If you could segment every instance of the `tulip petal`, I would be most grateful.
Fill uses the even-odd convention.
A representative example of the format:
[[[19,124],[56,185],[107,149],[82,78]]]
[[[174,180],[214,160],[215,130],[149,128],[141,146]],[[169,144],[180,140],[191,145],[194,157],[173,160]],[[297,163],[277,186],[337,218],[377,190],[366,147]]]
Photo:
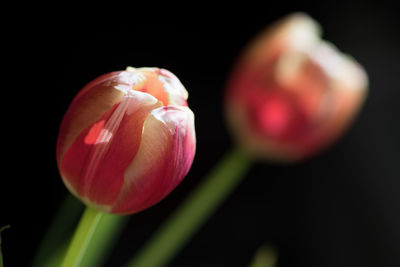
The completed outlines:
[[[120,83],[128,86],[130,91],[131,88],[135,90],[145,92],[150,94],[156,98],[165,105],[169,105],[168,94],[164,87],[162,82],[157,79],[159,70],[158,68],[138,68],[128,67],[125,72],[121,72],[119,79]]]
[[[138,151],[134,159],[125,172],[125,180],[120,194],[113,206],[112,212],[117,213],[131,213],[139,211],[151,206],[157,203],[174,189],[182,180],[189,170],[194,157],[195,149],[194,115],[188,107],[170,106],[154,109],[144,123],[142,140]]]
[[[79,135],[66,153],[62,161],[61,172],[64,179],[77,193],[87,204],[99,206],[112,204],[118,195],[123,182],[123,173],[134,157],[138,150],[141,139],[143,125],[146,118],[150,113],[154,109],[162,105],[157,99],[146,93],[131,90],[128,94],[124,96],[120,102],[102,116],[98,121],[87,128]]]
[[[174,74],[169,71],[165,69],[159,69],[158,72],[159,73],[158,80],[162,82],[165,90],[168,94],[168,99],[169,105],[174,105],[187,106],[187,102],[186,101],[188,97],[188,93],[180,81]]]
[[[71,103],[64,117],[60,127],[57,148],[57,160],[59,167],[64,154],[83,130],[97,121],[109,110],[120,101],[124,94],[124,93],[111,87],[116,82],[119,72],[112,72],[112,73],[101,76],[88,84],[80,91]]]
[[[289,15],[276,23],[262,31],[248,46],[242,59],[241,64],[248,64],[248,67],[253,68],[257,68],[264,65],[267,62],[273,61],[283,53],[290,51],[308,51],[319,42],[321,32],[321,28],[319,24],[306,14],[300,12]]]

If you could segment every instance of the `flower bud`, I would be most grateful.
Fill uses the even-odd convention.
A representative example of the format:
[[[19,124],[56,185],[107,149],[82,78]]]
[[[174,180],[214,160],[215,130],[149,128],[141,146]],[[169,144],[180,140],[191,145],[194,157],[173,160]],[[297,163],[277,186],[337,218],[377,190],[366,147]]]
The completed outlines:
[[[165,69],[151,68],[128,68],[124,71],[119,71],[106,74],[97,78],[85,86],[72,101],[61,123],[57,145],[57,164],[63,180],[68,189],[86,204],[104,212],[127,214],[138,212],[155,204],[165,197],[181,182],[189,170],[195,154],[195,139],[194,116],[192,112],[187,106],[188,93],[175,75]]]
[[[367,75],[361,66],[350,57],[341,53],[332,44],[320,39],[320,27],[314,20],[302,13],[295,13],[274,24],[259,35],[247,48],[239,59],[227,83],[226,106],[227,119],[234,135],[242,146],[253,155],[278,161],[289,162],[306,158],[316,153],[334,141],[347,128],[364,101],[367,93]]]

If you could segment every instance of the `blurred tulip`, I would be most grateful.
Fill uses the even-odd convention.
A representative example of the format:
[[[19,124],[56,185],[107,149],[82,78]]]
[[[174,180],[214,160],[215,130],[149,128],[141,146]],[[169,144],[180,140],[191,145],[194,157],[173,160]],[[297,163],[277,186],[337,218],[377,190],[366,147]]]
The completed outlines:
[[[226,110],[228,121],[233,133],[245,150],[254,155],[279,161],[296,161],[315,154],[332,142],[347,128],[364,101],[367,93],[367,76],[363,68],[350,57],[341,53],[331,44],[320,39],[320,29],[318,24],[305,14],[297,13],[289,16],[276,23],[260,34],[247,48],[239,59],[227,84],[226,105]]]
[[[165,69],[151,68],[128,68],[124,71],[119,71],[106,74],[97,78],[84,87],[72,101],[62,121],[57,144],[57,162],[63,181],[71,192],[86,204],[101,211],[120,214],[131,214],[152,206],[169,194],[183,179],[189,170],[194,157],[196,143],[193,113],[187,106],[188,93],[175,75]]]

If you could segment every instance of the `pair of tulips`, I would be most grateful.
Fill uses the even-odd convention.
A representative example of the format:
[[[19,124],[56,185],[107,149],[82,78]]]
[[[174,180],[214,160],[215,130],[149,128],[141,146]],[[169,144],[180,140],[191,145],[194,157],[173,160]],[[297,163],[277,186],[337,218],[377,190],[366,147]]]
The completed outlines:
[[[196,139],[193,114],[187,104],[188,93],[177,77],[166,69],[152,68],[128,68],[124,71],[113,72],[99,77],[84,87],[73,100],[61,124],[57,146],[57,162],[63,181],[70,191],[88,205],[101,211],[119,214],[132,214],[145,209],[157,203],[170,193],[186,176],[194,159]],[[362,104],[367,92],[367,77],[362,67],[351,58],[341,53],[331,44],[320,39],[320,29],[317,23],[304,14],[293,14],[279,21],[260,34],[243,52],[228,81],[225,101],[227,120],[233,134],[244,151],[256,157],[285,162],[298,161],[313,155],[333,142],[347,128]]]

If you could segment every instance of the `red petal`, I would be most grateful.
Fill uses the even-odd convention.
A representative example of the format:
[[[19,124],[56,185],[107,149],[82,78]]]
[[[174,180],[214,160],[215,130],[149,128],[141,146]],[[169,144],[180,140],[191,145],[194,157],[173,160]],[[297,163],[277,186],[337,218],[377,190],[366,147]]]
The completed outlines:
[[[72,145],[70,149],[66,152],[62,162],[62,173],[64,178],[77,192],[79,196],[84,198],[88,204],[103,205],[109,205],[114,202],[119,193],[123,180],[123,173],[136,154],[140,143],[143,124],[150,111],[162,105],[155,98],[148,94],[135,91],[130,91],[119,104],[115,106],[90,127],[86,128],[79,136]]]
[[[120,101],[124,93],[118,90],[114,89],[111,85],[116,82],[119,72],[114,72],[101,76],[88,84],[79,92],[71,103],[64,117],[59,130],[59,135],[57,143],[57,160],[59,168],[64,154],[82,131],[97,121],[109,110]]]
[[[142,140],[140,147],[133,161],[126,170],[124,184],[122,188],[121,193],[117,200],[113,205],[112,212],[119,213],[134,213],[154,205],[167,195],[180,183],[187,173],[192,163],[195,151],[194,115],[189,108],[183,107],[170,107],[155,108],[145,121]]]

